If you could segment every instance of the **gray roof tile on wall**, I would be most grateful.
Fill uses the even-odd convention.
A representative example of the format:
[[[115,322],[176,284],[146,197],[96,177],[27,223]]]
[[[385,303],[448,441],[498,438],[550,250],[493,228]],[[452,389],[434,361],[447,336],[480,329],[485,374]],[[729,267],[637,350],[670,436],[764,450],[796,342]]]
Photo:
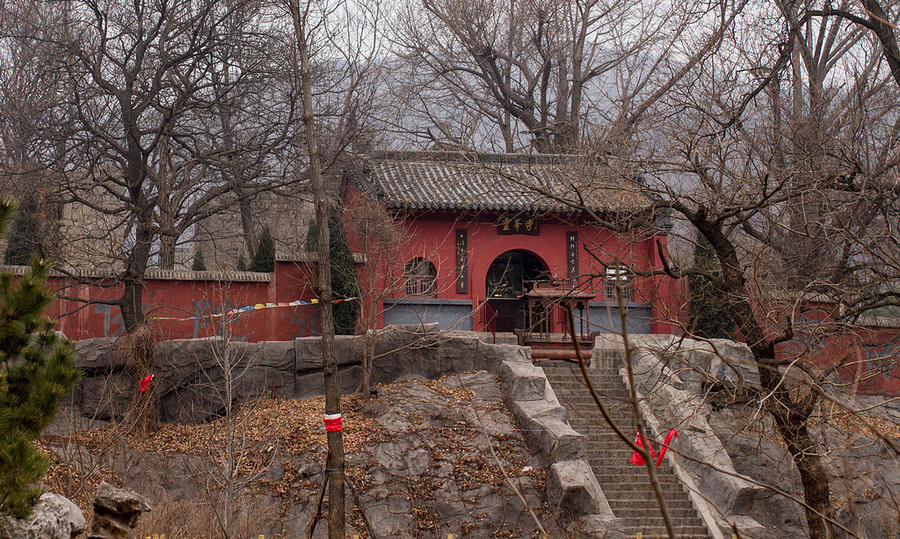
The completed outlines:
[[[362,173],[356,176],[357,187],[378,198],[390,208],[432,210],[472,210],[566,212],[574,209],[563,200],[577,201],[580,195],[591,210],[612,212],[636,210],[647,206],[649,202],[637,183],[621,179],[606,165],[600,165],[570,156],[526,156],[502,154],[467,154],[444,152],[389,152],[369,157]]]

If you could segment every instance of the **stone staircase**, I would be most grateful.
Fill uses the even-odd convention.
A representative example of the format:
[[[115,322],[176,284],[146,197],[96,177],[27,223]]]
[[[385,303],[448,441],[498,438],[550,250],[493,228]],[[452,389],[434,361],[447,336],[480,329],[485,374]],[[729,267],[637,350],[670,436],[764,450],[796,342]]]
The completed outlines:
[[[568,409],[570,426],[585,435],[585,455],[615,515],[622,519],[626,538],[634,537],[641,532],[645,539],[668,536],[644,467],[628,463],[633,452],[606,424],[589,393],[577,364],[561,361],[545,361],[540,364],[561,404]],[[636,430],[627,388],[616,371],[622,365],[621,358],[602,360],[589,372],[598,395],[613,419],[630,437],[634,437]],[[707,539],[711,536],[666,458],[657,470],[659,479],[677,537]],[[658,449],[659,435],[648,430],[654,449]]]

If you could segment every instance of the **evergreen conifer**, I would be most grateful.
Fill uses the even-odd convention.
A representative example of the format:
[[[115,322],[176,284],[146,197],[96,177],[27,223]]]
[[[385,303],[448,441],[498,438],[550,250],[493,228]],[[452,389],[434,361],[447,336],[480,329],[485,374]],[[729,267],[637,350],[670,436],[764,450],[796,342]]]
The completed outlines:
[[[80,374],[73,364],[73,355],[70,343],[55,334],[51,320],[42,314],[54,298],[44,285],[50,271],[50,263],[34,256],[30,268],[16,283],[11,273],[0,273],[0,518],[12,516],[23,519],[28,516],[41,493],[38,482],[48,467],[47,461],[31,443],[55,417],[61,401],[79,380]],[[16,204],[0,197],[0,238],[5,233],[15,211]]]
[[[273,238],[267,226],[262,232],[256,250],[247,271],[258,272],[273,272],[275,260],[275,246]]]
[[[22,200],[14,219],[6,251],[4,257],[4,265],[30,265],[32,253],[39,253],[39,248],[36,242],[38,235],[38,224],[34,217],[37,209],[37,203],[34,197],[27,197]]]
[[[689,279],[691,300],[690,305],[690,315],[695,335],[705,338],[721,338],[734,339],[735,323],[729,311],[724,293],[708,278],[702,275],[691,275]],[[712,247],[706,238],[698,233],[695,247],[694,260],[695,268],[702,270],[717,279],[720,274]]]
[[[195,252],[192,263],[191,269],[194,271],[206,271],[206,267],[203,255],[203,252],[201,248],[198,248]]]
[[[358,297],[360,293],[358,278],[351,250],[347,242],[345,230],[340,211],[333,208],[329,213],[329,250],[331,258],[332,284],[332,293],[335,300]],[[355,333],[357,319],[359,311],[359,300],[351,300],[334,304],[333,313],[336,335],[351,335]],[[306,251],[316,252],[317,224],[315,220],[310,223],[305,245]]]

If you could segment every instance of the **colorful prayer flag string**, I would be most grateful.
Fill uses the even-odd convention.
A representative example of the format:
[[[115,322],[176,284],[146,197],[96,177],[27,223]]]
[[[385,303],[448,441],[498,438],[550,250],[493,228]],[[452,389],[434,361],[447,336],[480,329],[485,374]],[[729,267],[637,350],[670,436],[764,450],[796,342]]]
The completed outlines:
[[[273,308],[280,308],[302,306],[306,306],[318,304],[318,299],[313,299],[310,301],[305,301],[297,300],[289,302],[271,303],[261,303],[234,308],[226,312],[192,316],[188,317],[173,317],[149,316],[148,319],[159,320],[166,320],[185,321],[236,315],[257,310]],[[362,299],[363,295],[358,297],[344,298],[333,300],[333,303],[338,303],[355,300]]]

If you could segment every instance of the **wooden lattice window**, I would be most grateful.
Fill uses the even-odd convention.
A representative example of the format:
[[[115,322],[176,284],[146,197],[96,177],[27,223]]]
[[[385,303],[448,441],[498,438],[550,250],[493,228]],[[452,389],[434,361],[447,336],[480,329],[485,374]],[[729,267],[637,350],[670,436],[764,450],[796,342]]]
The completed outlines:
[[[605,268],[603,287],[604,292],[603,295],[605,300],[610,301],[617,301],[617,289],[621,290],[621,297],[623,301],[633,301],[633,275],[629,269],[623,265],[612,265]]]
[[[436,293],[436,270],[433,264],[427,258],[415,258],[406,263],[404,273],[406,295],[411,296],[426,296],[433,297]]]

